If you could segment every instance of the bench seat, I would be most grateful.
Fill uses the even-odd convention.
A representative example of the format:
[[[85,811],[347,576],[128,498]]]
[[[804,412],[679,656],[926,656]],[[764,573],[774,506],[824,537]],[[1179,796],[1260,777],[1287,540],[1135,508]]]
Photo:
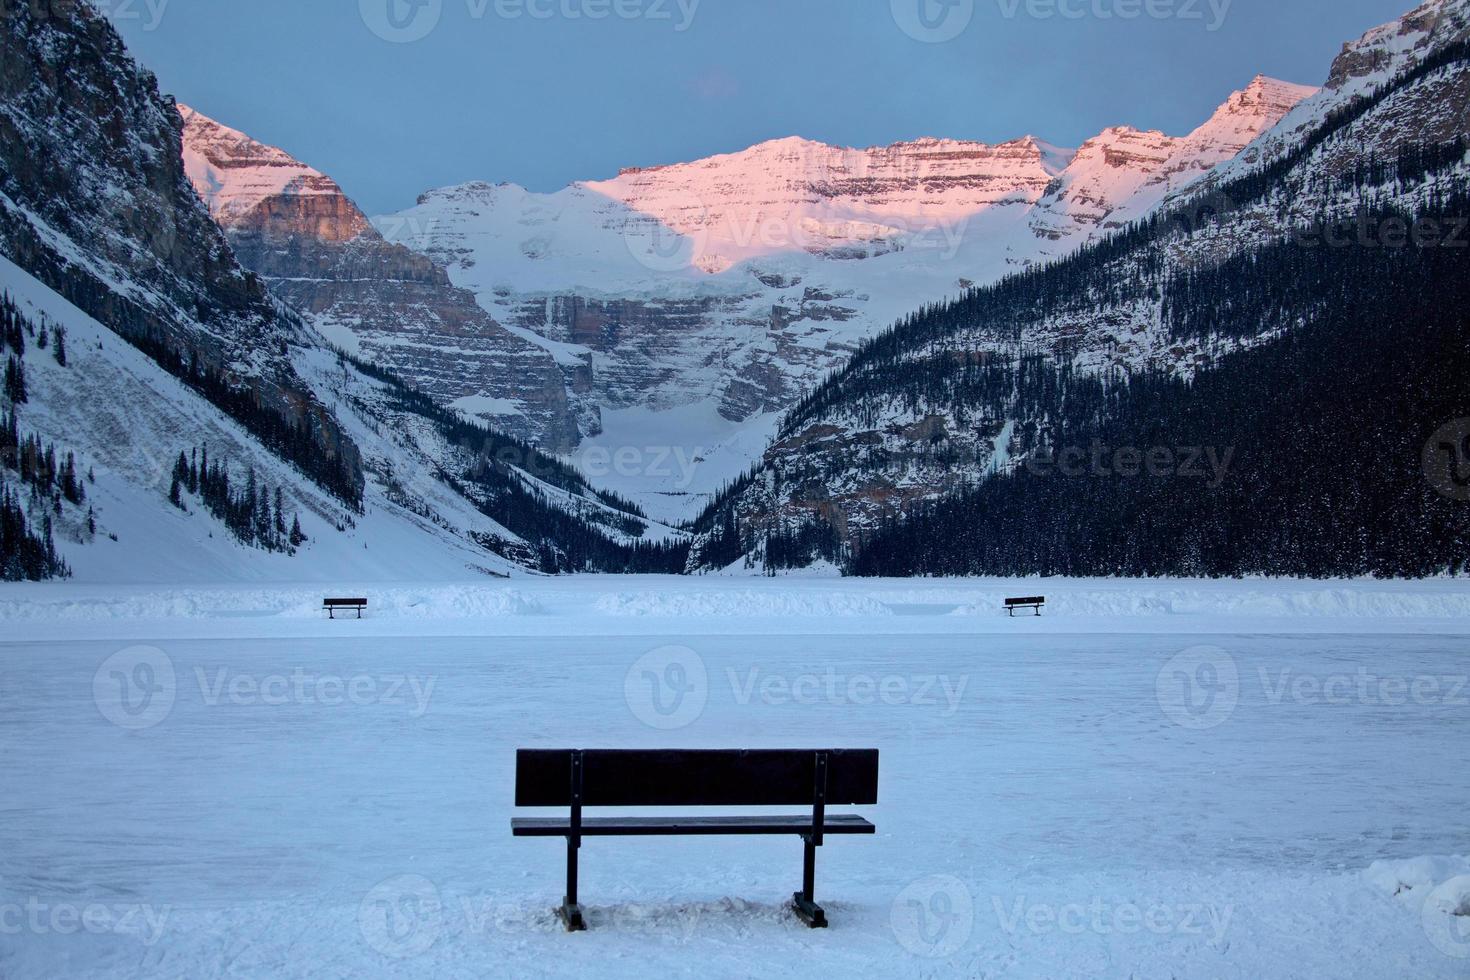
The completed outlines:
[[[668,817],[635,817],[583,818],[580,835],[588,837],[621,836],[772,835],[801,835],[810,833],[813,825],[812,814],[794,816]],[[513,837],[566,837],[572,833],[571,820],[566,818],[517,818],[512,820]],[[829,815],[823,820],[823,833],[836,835],[875,834],[876,827],[865,818],[855,815]]]
[[[816,854],[830,835],[874,835],[875,826],[859,814],[828,814],[829,807],[874,805],[878,799],[878,749],[632,750],[524,749],[517,751],[514,804],[518,808],[567,807],[565,816],[511,818],[512,836],[519,838],[564,838],[567,850],[567,885],[558,914],[570,932],[584,931],[587,919],[578,899],[578,854],[588,838],[639,837],[782,835],[800,837],[803,854],[802,890],[792,896],[792,910],[808,927],[827,927],[826,912],[815,901]],[[801,814],[764,813],[736,815],[584,816],[585,809],[620,807],[645,811],[703,808],[706,813],[737,807],[781,808],[809,804],[812,810]]]

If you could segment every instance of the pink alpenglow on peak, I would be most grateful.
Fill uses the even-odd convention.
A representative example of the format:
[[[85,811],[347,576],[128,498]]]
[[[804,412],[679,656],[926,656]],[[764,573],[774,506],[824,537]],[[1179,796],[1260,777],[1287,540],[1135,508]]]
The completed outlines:
[[[349,200],[334,180],[274,147],[265,145],[182,104],[178,106],[184,121],[184,159],[187,176],[217,222],[227,230],[248,228],[268,233],[305,233],[326,241],[350,241],[372,228],[366,216]]]
[[[1273,127],[1299,103],[1318,93],[1318,89],[1257,76],[1245,89],[1233,93],[1205,123],[1185,137],[1172,137],[1158,131],[1145,132],[1129,127],[1116,127],[1085,143],[1048,200],[1037,208],[1030,224],[1039,236],[1069,239],[1084,231],[1089,239],[1096,233],[1087,229],[1114,230],[1146,215],[1171,194],[1177,193],[1232,158]]]
[[[867,148],[841,147],[793,136],[686,163],[625,169],[612,179],[580,182],[552,196],[471,184],[425,196],[419,211],[456,199],[455,214],[435,214],[442,231],[469,218],[477,227],[471,238],[480,242],[545,224],[529,245],[511,251],[512,261],[565,262],[584,252],[605,267],[618,251],[595,243],[608,232],[632,245],[630,271],[638,279],[719,275],[749,261],[785,255],[851,260],[948,245],[986,212],[1026,215],[1042,252],[1051,253],[1051,243],[1116,227],[1143,214],[1255,140],[1316,89],[1259,77],[1229,99],[1194,133],[1178,137],[1124,127],[1111,128],[1073,151],[1030,136],[996,144],[928,137]],[[465,258],[464,240],[452,249]]]
[[[864,149],[838,147],[793,136],[695,162],[623,171],[613,180],[585,182],[574,186],[620,204],[690,242],[688,264],[708,272],[722,272],[743,261],[768,255],[799,252],[841,258],[891,251],[898,240],[1004,203],[1036,199],[1072,158],[1072,153],[1030,137],[999,144],[929,138]]]

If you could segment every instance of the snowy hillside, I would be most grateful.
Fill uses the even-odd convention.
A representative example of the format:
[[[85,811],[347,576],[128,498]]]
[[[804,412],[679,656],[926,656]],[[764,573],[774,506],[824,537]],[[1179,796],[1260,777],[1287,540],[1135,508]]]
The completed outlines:
[[[1,257],[0,284],[24,310],[66,329],[70,354],[66,369],[45,357],[28,358],[31,401],[21,412],[22,427],[77,452],[81,470],[96,473],[89,500],[96,513],[97,535],[87,535],[75,520],[65,527],[58,543],[81,582],[125,583],[175,581],[218,582],[261,580],[368,580],[420,574],[462,576],[478,567],[507,574],[516,566],[469,544],[464,531],[506,532],[442,490],[432,500],[460,522],[454,534],[390,502],[376,481],[370,483],[361,515],[302,479],[299,472],[274,456],[237,424],[106,329]],[[238,477],[253,468],[264,487],[283,486],[289,509],[299,517],[308,541],[297,555],[270,554],[239,542],[197,503],[186,512],[168,504],[171,474],[178,453],[201,447],[230,464]],[[360,424],[350,434],[372,452],[377,439]]]
[[[352,263],[397,262],[422,278],[380,276],[385,316],[423,307],[422,285],[438,325],[455,319],[454,303],[476,324],[490,320],[427,259],[385,243],[328,179],[218,127],[207,153],[183,150],[181,113],[125,51],[112,25],[90,5],[77,3],[43,16],[29,8],[5,8],[0,44],[7,68],[0,100],[0,291],[16,304],[14,337],[6,336],[5,418],[14,424],[1,481],[17,483],[32,531],[53,523],[65,561],[81,580],[328,578],[545,571],[682,568],[681,534],[641,518],[625,503],[510,435],[469,422],[370,362],[338,353],[309,321],[268,294],[260,279],[244,270],[188,178],[191,167],[214,204],[269,252],[279,226],[308,222],[334,283]],[[68,358],[46,340],[65,331]],[[250,174],[235,186],[219,177]],[[293,295],[309,313],[311,295]]]
[[[1237,158],[1218,168],[1197,190],[1205,192],[1289,153],[1334,112],[1421,62],[1426,55],[1470,34],[1470,5],[1461,0],[1429,0],[1400,18],[1369,31],[1359,39],[1345,43],[1323,88],[1310,97],[1302,100],[1275,125],[1255,139]],[[1453,126],[1427,125],[1427,119],[1406,116],[1397,138],[1404,140],[1440,138],[1453,131]],[[1436,117],[1453,119],[1443,105],[1434,107]]]

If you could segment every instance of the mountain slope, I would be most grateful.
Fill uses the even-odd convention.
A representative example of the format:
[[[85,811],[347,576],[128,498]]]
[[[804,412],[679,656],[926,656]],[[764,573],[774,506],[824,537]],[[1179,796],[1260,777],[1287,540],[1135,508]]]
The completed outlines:
[[[217,227],[195,203],[177,153],[177,116],[170,102],[159,96],[154,78],[131,61],[112,27],[86,3],[63,2],[45,6],[8,5],[2,10],[0,93],[0,250],[23,268],[120,333],[221,406],[350,506],[360,497],[362,480],[356,450],[294,372],[288,350],[303,339],[295,321],[277,315],[260,284],[237,267]]]
[[[953,497],[919,504],[860,540],[851,566],[861,574],[1202,576],[1297,575],[1340,578],[1438,575],[1466,571],[1470,532],[1462,501],[1431,477],[1442,458],[1434,434],[1452,420],[1470,417],[1470,397],[1461,381],[1470,364],[1470,278],[1463,275],[1466,243],[1440,242],[1420,248],[1342,248],[1307,251],[1287,241],[1244,254],[1175,301],[1181,327],[1228,304],[1231,317],[1270,317],[1269,309],[1283,301],[1302,313],[1302,323],[1277,339],[1227,355],[1189,379],[1161,372],[1134,373],[1126,382],[1089,383],[1039,362],[1030,365],[1033,380],[1059,393],[1042,425],[1042,445],[1023,462]],[[1413,212],[1371,211],[1372,222],[1453,222],[1470,207],[1470,180],[1460,180],[1459,189]]]
[[[387,241],[329,177],[188,107],[182,107],[185,168],[189,178],[228,239],[240,263],[263,278],[273,294],[303,314],[311,324],[335,344],[413,378],[415,385],[446,405],[457,405],[476,415],[483,404],[515,403],[519,412],[499,418],[506,430],[557,451],[576,444],[577,426],[566,397],[567,380],[551,355],[500,327],[467,292],[453,287],[445,271],[426,257]]]
[[[1359,211],[1393,205],[1409,215],[1433,212],[1435,199],[1459,186],[1466,170],[1464,141],[1470,137],[1470,70],[1465,63],[1466,0],[1438,0],[1347,48],[1341,60],[1362,65],[1362,50],[1392,38],[1412,56],[1388,60],[1371,78],[1336,65],[1333,79],[1352,79],[1302,104],[1316,127],[1288,118],[1286,135],[1269,134],[1194,190],[1169,200],[1158,214],[1077,255],[915,315],[865,346],[844,370],[805,399],[786,418],[758,473],[701,520],[703,564],[722,565],[745,554],[768,560],[767,541],[776,541],[781,562],[835,553],[907,510],[924,507],[1014,470],[1048,447],[1061,448],[1055,426],[1071,393],[1114,378],[1154,373],[1188,379],[1231,353],[1265,345],[1323,314],[1331,292],[1300,291],[1254,306],[1217,272],[1282,241],[1307,256],[1331,243],[1374,249],[1382,242],[1357,240]],[[1294,269],[1310,283],[1317,274],[1311,262]],[[1237,269],[1239,289],[1246,289],[1248,264]]]
[[[180,113],[130,57],[108,21],[88,3],[0,8],[0,288],[19,312],[5,339],[7,383],[0,401],[6,423],[3,483],[22,485],[31,528],[50,526],[77,577],[118,581],[283,577],[342,580],[379,576],[468,574],[682,566],[682,535],[643,519],[560,464],[512,437],[470,423],[380,368],[335,352],[318,332],[244,270],[185,175]],[[323,239],[375,238],[362,216],[333,208],[328,187],[317,181],[306,209]],[[197,460],[207,455],[209,480],[200,481]],[[290,531],[299,519],[305,541]]]

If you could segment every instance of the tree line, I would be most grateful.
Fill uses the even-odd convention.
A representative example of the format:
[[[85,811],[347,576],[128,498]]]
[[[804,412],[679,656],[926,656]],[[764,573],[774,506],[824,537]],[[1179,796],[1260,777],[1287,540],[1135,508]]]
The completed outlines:
[[[1218,483],[1169,472],[1060,472],[1024,464],[948,499],[917,506],[857,541],[849,570],[859,575],[1172,575],[1419,576],[1470,571],[1470,507],[1453,482],[1470,460],[1459,460],[1455,441],[1444,453],[1431,440],[1444,425],[1470,419],[1470,277],[1465,276],[1466,249],[1445,243],[1419,248],[1348,247],[1311,252],[1285,241],[1253,250],[1192,278],[1187,288],[1171,294],[1171,322],[1192,333],[1274,321],[1284,309],[1304,322],[1264,344],[1228,355],[1190,379],[1157,372],[1140,372],[1080,399],[1065,398],[1040,425],[1039,444],[1051,453],[1063,447],[1213,447],[1231,463]],[[1372,210],[1375,222],[1470,215],[1470,194],[1462,187],[1423,211]]]
[[[70,570],[55,548],[53,518],[62,516],[64,502],[79,508],[86,503],[86,489],[73,452],[60,450],[35,434],[21,435],[18,408],[30,400],[24,365],[30,337],[41,350],[49,349],[60,366],[66,366],[65,329],[42,322],[39,326],[24,315],[9,294],[0,295],[0,351],[6,358],[4,397],[8,404],[0,418],[0,513],[0,579],[7,581],[36,581],[70,576]],[[95,518],[89,509],[86,524],[95,533]],[[41,514],[38,523],[32,515]]]
[[[243,487],[232,482],[228,463],[217,459],[211,460],[206,446],[180,453],[173,468],[169,497],[171,504],[186,511],[184,495],[197,496],[206,510],[218,520],[243,544],[266,551],[293,554],[308,540],[301,528],[298,516],[292,513],[288,527],[283,488],[278,485],[272,490],[261,485],[253,467],[248,468]]]

